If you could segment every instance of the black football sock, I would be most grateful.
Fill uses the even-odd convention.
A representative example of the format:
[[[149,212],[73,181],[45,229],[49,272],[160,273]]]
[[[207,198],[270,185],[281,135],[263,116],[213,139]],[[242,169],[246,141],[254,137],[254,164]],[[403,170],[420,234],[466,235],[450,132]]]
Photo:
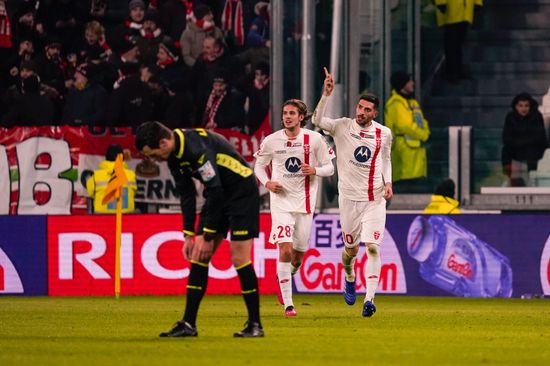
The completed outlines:
[[[196,326],[196,320],[199,307],[206,290],[208,279],[208,263],[203,263],[196,261],[192,261],[187,288],[187,294],[186,305],[183,320],[187,322],[194,327]]]
[[[258,281],[251,261],[247,263],[237,268],[236,269],[240,280],[242,293],[247,309],[249,322],[256,322],[260,324],[259,298]]]

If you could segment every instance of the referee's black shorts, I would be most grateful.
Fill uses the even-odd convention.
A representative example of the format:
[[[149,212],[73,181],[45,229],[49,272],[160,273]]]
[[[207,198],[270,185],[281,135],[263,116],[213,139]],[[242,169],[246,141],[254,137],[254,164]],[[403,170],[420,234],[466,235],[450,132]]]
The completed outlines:
[[[242,241],[257,237],[259,232],[259,209],[260,203],[258,186],[254,174],[248,178],[242,181],[237,185],[233,185],[228,187],[224,187],[224,201],[219,203],[223,205],[223,217],[217,232],[226,236],[229,230],[231,233],[231,240]],[[198,234],[203,233],[204,223],[202,216],[199,221]]]

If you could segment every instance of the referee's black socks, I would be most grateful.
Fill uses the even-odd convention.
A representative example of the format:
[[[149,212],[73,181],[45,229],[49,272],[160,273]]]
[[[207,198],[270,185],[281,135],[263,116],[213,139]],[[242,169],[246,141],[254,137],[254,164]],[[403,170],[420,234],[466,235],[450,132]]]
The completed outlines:
[[[261,324],[260,320],[259,303],[258,281],[251,261],[236,268],[240,280],[242,293],[247,309],[249,322],[254,322]]]
[[[187,297],[185,310],[183,320],[189,323],[191,326],[196,327],[196,320],[199,307],[206,290],[208,279],[208,263],[204,263],[192,260],[191,262],[191,266],[187,288]]]

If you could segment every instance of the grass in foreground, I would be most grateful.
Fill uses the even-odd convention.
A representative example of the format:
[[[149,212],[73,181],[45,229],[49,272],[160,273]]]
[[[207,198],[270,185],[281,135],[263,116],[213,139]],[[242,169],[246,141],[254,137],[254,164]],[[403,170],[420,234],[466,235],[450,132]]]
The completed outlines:
[[[0,365],[193,365],[320,365],[411,364],[426,365],[449,364],[550,364],[550,300],[437,298],[378,296],[376,303],[379,311],[371,318],[361,318],[361,299],[353,306],[347,306],[339,295],[297,295],[294,300],[299,315],[295,318],[284,318],[282,309],[274,296],[262,296],[262,320],[267,336],[262,339],[233,339],[233,332],[241,329],[246,318],[244,304],[241,296],[207,296],[203,301],[198,321],[199,338],[160,339],[157,334],[168,329],[181,317],[184,297],[124,297],[117,301],[113,298],[48,298],[0,297]]]

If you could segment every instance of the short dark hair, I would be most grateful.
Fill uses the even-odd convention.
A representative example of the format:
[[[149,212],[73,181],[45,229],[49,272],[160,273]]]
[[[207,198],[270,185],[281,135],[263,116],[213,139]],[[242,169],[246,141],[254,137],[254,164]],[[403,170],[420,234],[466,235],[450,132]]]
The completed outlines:
[[[146,146],[152,149],[156,149],[160,147],[160,139],[169,139],[172,135],[172,131],[167,127],[161,123],[156,121],[143,122],[136,130],[136,134],[135,139],[136,148],[140,151]]]
[[[117,144],[111,144],[107,149],[105,157],[107,161],[115,161],[118,154],[123,154],[123,150],[121,146]]]
[[[305,117],[304,118],[301,122],[301,127],[304,127],[309,119],[311,119],[312,115],[313,114],[308,112],[307,105],[302,100],[296,99],[290,99],[283,103],[283,105],[281,111],[283,110],[285,106],[290,105],[296,107],[298,110],[299,115],[303,115]],[[284,125],[282,122],[282,126],[284,129]]]
[[[380,102],[379,98],[374,94],[370,93],[365,93],[360,96],[359,100],[363,100],[373,103],[374,107],[378,110],[378,109]]]

